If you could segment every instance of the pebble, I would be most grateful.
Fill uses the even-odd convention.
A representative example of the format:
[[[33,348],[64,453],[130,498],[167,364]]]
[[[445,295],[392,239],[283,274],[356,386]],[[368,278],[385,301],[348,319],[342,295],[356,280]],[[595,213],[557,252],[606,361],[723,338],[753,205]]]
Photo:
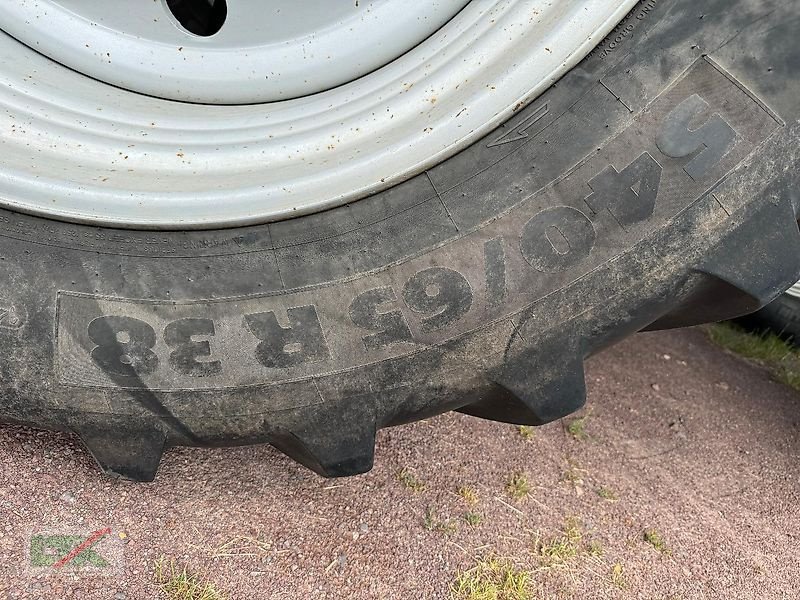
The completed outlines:
[[[71,492],[67,491],[61,495],[59,499],[63,502],[69,504],[74,504],[77,500],[75,495]]]

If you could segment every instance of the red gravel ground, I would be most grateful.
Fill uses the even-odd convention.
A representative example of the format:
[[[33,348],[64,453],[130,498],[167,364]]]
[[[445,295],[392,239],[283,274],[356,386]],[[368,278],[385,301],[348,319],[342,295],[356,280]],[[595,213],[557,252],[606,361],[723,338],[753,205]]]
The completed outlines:
[[[800,395],[770,380],[766,373],[710,345],[701,330],[640,334],[592,359],[587,366],[589,398],[582,440],[565,429],[572,419],[537,429],[532,439],[524,439],[517,428],[453,414],[379,433],[375,470],[364,477],[327,481],[295,465],[268,446],[220,450],[176,449],[167,454],[154,484],[135,484],[103,477],[76,440],[66,435],[0,426],[0,598],[148,599],[165,597],[153,582],[153,563],[162,554],[206,576],[229,599],[448,598],[456,573],[495,553],[531,572],[533,598],[642,598],[651,599],[736,598],[797,598],[800,585],[800,434]],[[30,566],[30,536],[35,533],[87,535],[106,526],[113,529],[95,548],[111,565],[91,571]],[[548,569],[537,554],[537,541],[556,537],[569,517],[579,519],[582,536],[576,556]],[[524,473],[531,489],[527,497],[514,501],[505,486],[512,473]],[[473,486],[480,498],[473,510],[456,491],[463,486]],[[425,485],[415,492],[397,476],[402,468]],[[664,539],[663,553],[644,539],[645,530],[655,530]],[[482,523],[471,527],[463,518],[469,509],[482,515]],[[604,488],[617,498],[610,501],[597,493]]]

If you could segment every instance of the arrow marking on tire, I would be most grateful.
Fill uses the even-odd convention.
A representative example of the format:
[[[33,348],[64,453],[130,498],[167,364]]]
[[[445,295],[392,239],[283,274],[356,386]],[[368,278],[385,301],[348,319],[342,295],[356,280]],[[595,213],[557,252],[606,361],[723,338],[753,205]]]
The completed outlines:
[[[549,113],[549,105],[545,103],[537,109],[514,128],[506,133],[495,139],[488,147],[493,147],[520,140],[525,139],[529,137],[528,130],[545,116]]]

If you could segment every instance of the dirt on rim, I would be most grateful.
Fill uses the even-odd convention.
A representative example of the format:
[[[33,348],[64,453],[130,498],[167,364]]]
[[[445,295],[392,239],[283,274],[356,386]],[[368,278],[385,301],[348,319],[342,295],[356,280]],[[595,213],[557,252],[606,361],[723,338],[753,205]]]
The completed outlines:
[[[269,446],[228,449],[175,449],[167,452],[155,483],[139,484],[104,478],[75,438],[13,426],[0,426],[0,598],[148,599],[165,597],[153,580],[153,562],[163,555],[206,576],[227,599],[448,598],[457,575],[487,556],[502,556],[530,574],[532,598],[759,598],[797,598],[800,581],[800,395],[771,380],[767,373],[713,347],[700,329],[637,335],[588,361],[588,408],[574,418],[533,430],[533,437],[515,427],[452,414],[379,433],[375,469],[364,477],[327,481],[292,463]],[[61,568],[32,563],[32,540],[105,531],[95,548],[106,566],[67,564]],[[545,560],[544,550],[572,527],[577,533],[563,561]],[[473,506],[465,498],[464,486],[478,494]]]

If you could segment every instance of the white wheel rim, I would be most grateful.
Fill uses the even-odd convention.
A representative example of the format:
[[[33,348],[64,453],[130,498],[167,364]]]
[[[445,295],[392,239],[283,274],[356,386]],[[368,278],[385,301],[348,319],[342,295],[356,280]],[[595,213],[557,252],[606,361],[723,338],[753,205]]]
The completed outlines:
[[[247,104],[269,102],[308,95],[342,85],[383,66],[418,45],[458,13],[469,0],[428,0],[409,4],[408,0],[299,0],[219,0],[227,5],[227,16],[219,31],[208,37],[195,36],[180,25],[167,6],[167,0],[127,2],[119,0],[34,0],[0,3],[0,22],[3,30],[38,51],[75,70],[120,87],[158,97],[209,104]]]
[[[786,291],[786,294],[793,297],[798,298],[800,299],[800,282],[797,282],[790,288]]]
[[[125,227],[162,228],[209,228],[265,222],[320,210],[351,201],[401,181],[455,153],[508,118],[516,106],[538,95],[585,55],[620,21],[636,0],[474,0],[427,39],[387,65],[349,83],[314,95],[280,102],[234,106],[190,104],[154,98],[103,83],[59,65],[7,35],[0,35],[0,126],[5,133],[0,140],[0,204],[13,209],[74,221]]]

